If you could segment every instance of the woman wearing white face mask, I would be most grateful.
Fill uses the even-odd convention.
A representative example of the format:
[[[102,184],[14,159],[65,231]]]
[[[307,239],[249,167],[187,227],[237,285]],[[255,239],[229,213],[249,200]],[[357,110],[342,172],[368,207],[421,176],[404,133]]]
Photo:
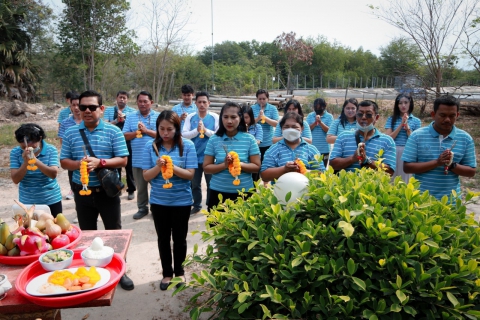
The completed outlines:
[[[271,181],[278,178],[288,172],[300,172],[301,168],[298,159],[305,165],[306,169],[313,170],[320,170],[324,172],[325,168],[322,161],[318,162],[315,158],[315,155],[320,155],[318,149],[314,146],[306,142],[301,136],[303,128],[303,118],[297,113],[293,112],[289,112],[285,114],[280,123],[283,139],[270,147],[265,154],[261,169],[261,177],[263,181]]]
[[[25,204],[43,204],[48,205],[54,218],[57,214],[62,212],[61,191],[56,178],[58,172],[59,162],[57,149],[53,146],[45,142],[46,135],[43,129],[39,125],[31,123],[23,124],[15,132],[15,137],[19,145],[13,149],[10,154],[10,162],[11,178],[14,183],[19,185],[19,201]]]

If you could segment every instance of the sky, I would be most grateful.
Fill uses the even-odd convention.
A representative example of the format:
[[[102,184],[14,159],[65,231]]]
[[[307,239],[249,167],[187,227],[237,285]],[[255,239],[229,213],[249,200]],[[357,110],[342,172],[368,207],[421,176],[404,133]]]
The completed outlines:
[[[185,26],[186,42],[189,51],[197,52],[212,44],[212,4],[213,6],[213,43],[220,43],[227,40],[236,42],[256,40],[260,42],[270,42],[283,32],[295,32],[298,37],[308,38],[323,35],[331,42],[336,41],[353,49],[362,47],[378,56],[380,52],[380,47],[385,46],[394,38],[401,35],[401,31],[372,15],[372,11],[367,5],[371,4],[375,6],[388,6],[388,0],[183,0],[187,2],[183,13],[189,16],[189,23]],[[137,42],[142,45],[146,45],[150,34],[149,29],[145,26],[149,19],[149,14],[146,8],[151,6],[151,2],[164,3],[160,0],[130,0],[131,9],[128,14],[129,28],[134,29],[138,37]],[[61,0],[44,0],[44,3],[49,4],[53,7],[56,13],[60,14],[63,5]]]

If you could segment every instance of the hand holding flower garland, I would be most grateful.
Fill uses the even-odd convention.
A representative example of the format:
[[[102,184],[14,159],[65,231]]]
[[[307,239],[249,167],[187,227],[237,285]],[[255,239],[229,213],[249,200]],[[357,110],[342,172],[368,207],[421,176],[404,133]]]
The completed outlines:
[[[302,174],[305,174],[307,171],[306,167],[302,160],[298,158],[294,161],[295,163],[299,168],[299,171],[298,172]]]
[[[32,147],[29,147],[27,148],[29,153],[28,154],[29,159],[28,162],[27,170],[32,171],[34,171],[38,169],[38,167],[34,164],[36,163],[36,159],[34,154],[33,149]]]
[[[233,182],[231,182],[235,185],[239,185],[240,183],[240,179],[238,179],[239,174],[240,176],[241,171],[241,167],[240,160],[238,154],[234,151],[230,151],[228,154],[232,157],[233,161],[229,163],[228,168],[231,175],[235,178]]]
[[[82,159],[80,166],[80,178],[82,185],[82,190],[78,191],[81,196],[90,195],[92,191],[88,189],[89,176],[87,168],[87,161],[83,160]]]
[[[165,161],[163,165],[161,167],[162,176],[165,181],[165,183],[163,186],[164,189],[168,189],[172,187],[174,185],[168,180],[173,177],[173,163],[171,157],[167,155],[164,155],[160,157]]]
[[[138,122],[137,128],[139,129],[136,131],[136,138],[141,138],[143,137],[142,132],[140,129],[140,126],[141,122]]]
[[[200,138],[204,138],[204,134],[205,132],[203,124],[203,122],[204,121],[200,120],[201,128],[199,136]]]

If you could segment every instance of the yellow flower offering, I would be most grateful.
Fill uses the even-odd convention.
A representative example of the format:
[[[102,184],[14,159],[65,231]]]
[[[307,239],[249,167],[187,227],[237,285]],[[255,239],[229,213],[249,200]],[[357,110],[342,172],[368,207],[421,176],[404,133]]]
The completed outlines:
[[[89,177],[88,171],[87,168],[87,161],[83,160],[81,161],[80,170],[80,178],[82,185],[82,190],[79,191],[79,194],[83,196],[88,195],[90,195],[92,191],[88,189]]]
[[[28,148],[29,152],[29,157],[27,169],[29,171],[34,171],[38,169],[38,167],[34,164],[36,163],[36,159],[34,155],[33,148],[31,147]]]
[[[241,167],[240,160],[238,155],[235,151],[231,151],[230,150],[229,155],[231,155],[233,159],[233,161],[230,165],[229,163],[229,168],[228,168],[231,175],[235,178],[233,182],[234,185],[239,185],[240,183],[240,179],[238,179],[239,174],[240,176],[241,171]]]
[[[297,158],[294,162],[296,163],[299,168],[299,173],[304,174],[308,171],[307,170],[305,165],[302,160]]]
[[[137,128],[138,126],[138,130],[136,132],[136,138],[142,138],[143,136],[139,126],[141,122],[139,122]]]
[[[165,185],[164,183],[163,188],[168,189],[172,187],[174,185],[168,180],[173,177],[173,163],[171,157],[167,155],[163,155],[161,158],[165,160],[165,164],[161,167],[162,176],[165,181]]]
[[[262,114],[261,122],[263,125],[266,121],[266,117],[263,115]]]

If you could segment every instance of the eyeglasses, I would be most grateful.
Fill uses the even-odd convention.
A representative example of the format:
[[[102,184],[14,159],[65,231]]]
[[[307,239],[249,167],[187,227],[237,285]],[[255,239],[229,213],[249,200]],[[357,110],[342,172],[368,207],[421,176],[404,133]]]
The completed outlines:
[[[370,119],[374,117],[374,115],[370,113],[357,113],[356,116],[358,118],[363,118],[364,116],[368,119]]]
[[[88,109],[92,112],[97,111],[95,110],[101,106],[99,105],[79,105],[79,107],[80,111],[84,112],[85,111]]]

